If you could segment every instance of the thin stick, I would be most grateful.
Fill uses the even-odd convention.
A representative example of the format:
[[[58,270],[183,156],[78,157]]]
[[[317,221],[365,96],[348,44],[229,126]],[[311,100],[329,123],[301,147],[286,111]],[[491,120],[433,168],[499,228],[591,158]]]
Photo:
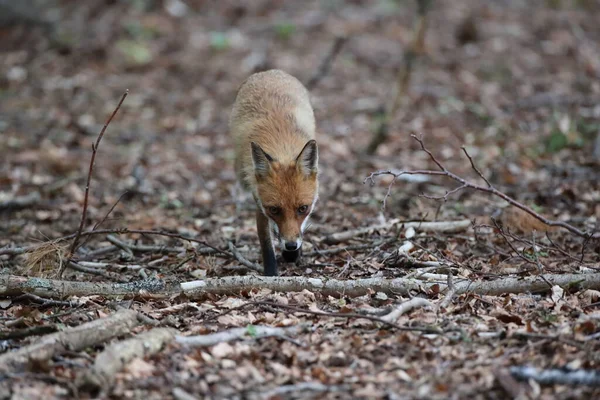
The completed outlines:
[[[372,315],[355,313],[338,313],[312,310],[266,301],[259,301],[255,302],[249,302],[243,306],[252,305],[264,305],[289,310],[295,312],[320,316],[351,319],[365,319],[381,323],[387,326],[403,331],[415,331],[427,333],[443,333],[443,331],[436,327],[416,327],[402,326],[397,324],[391,320],[386,320],[385,318],[381,318]]]
[[[108,234],[136,234],[162,236],[174,238],[204,245],[215,253],[231,259],[235,258],[234,256],[226,251],[211,245],[204,241],[187,236],[163,231],[120,228],[114,229],[101,229],[81,232],[79,236],[86,236]],[[0,249],[0,255],[18,255],[33,251],[34,250],[45,243],[34,245],[23,247],[13,248],[5,247]],[[74,238],[77,234],[71,234],[49,241],[52,242],[57,243]],[[135,245],[135,249],[132,244],[132,250],[147,251],[154,251],[155,249],[146,248],[141,245]],[[196,250],[199,254],[209,254],[208,249],[200,249]]]
[[[448,292],[443,300],[438,304],[437,308],[438,312],[442,309],[447,307],[451,302],[453,298],[456,294],[456,289],[454,285],[452,273],[449,273],[447,278],[447,282]]]
[[[228,342],[241,339],[257,339],[271,337],[275,337],[290,341],[288,334],[296,334],[310,329],[308,323],[284,327],[276,327],[256,325],[251,325],[245,328],[234,328],[227,330],[210,334],[190,336],[183,336],[179,335],[175,337],[176,342],[185,346],[194,347],[205,347],[214,345],[219,343]],[[292,340],[294,343],[298,344],[296,341]]]
[[[125,190],[110,208],[108,211],[100,221],[93,226],[92,230],[96,230],[101,224],[103,224],[114,210],[115,208],[126,194],[130,192],[126,191]],[[80,245],[83,246],[90,240],[91,236],[87,236],[89,237]]]
[[[248,260],[238,251],[232,242],[228,242],[229,251],[232,253],[236,260],[240,262],[243,265],[247,267],[252,270],[262,273],[264,272],[263,268],[259,265]]]
[[[85,222],[87,215],[89,192],[93,169],[98,147],[109,124],[117,113],[129,92],[130,91],[126,90],[118,104],[103,127],[96,141],[92,146],[92,154],[88,171],[84,200],[81,219],[79,227],[71,246],[67,260],[67,261],[64,265],[68,265],[76,251],[78,244]],[[58,271],[58,276],[61,277],[65,267],[63,267]]]

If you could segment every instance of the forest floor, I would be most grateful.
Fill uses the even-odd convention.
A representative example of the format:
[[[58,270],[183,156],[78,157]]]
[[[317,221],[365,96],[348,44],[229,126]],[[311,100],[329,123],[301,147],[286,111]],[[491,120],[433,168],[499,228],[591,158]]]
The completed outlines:
[[[560,228],[550,231],[489,193],[464,189],[435,200],[461,185],[445,177],[409,175],[366,180],[372,171],[439,169],[411,134],[422,135],[423,144],[446,169],[479,185],[486,186],[461,149],[464,145],[476,166],[495,188],[550,220],[561,220],[587,233],[600,226],[600,8],[596,2],[436,0],[429,13],[424,53],[417,57],[399,112],[390,122],[389,138],[372,157],[363,155],[377,125],[379,109],[390,105],[397,72],[412,41],[416,9],[412,2],[368,1],[130,1],[51,2],[41,15],[61,18],[51,34],[34,22],[0,27],[0,268],[0,399],[111,398],[160,399],[225,398],[289,398],[488,399],[514,398],[567,399],[600,397],[600,284],[600,242]],[[321,191],[299,264],[281,264],[281,274],[290,280],[251,278],[259,258],[252,199],[236,207],[233,153],[226,122],[238,87],[253,71],[281,68],[307,83],[315,74],[339,35],[348,38],[311,92],[319,133]],[[82,237],[71,264],[59,278],[58,267],[66,265],[72,240],[51,241],[75,233],[79,227],[93,143],[126,89],[130,92],[107,130],[97,151],[85,226],[106,232]],[[144,334],[163,336],[153,351],[148,343],[96,385],[81,384],[96,365],[110,365],[102,351]],[[64,346],[46,357],[29,356],[24,362],[8,363],[5,356],[31,345],[58,331]],[[85,283],[128,283],[157,281],[171,289],[166,296],[147,289],[113,296]],[[220,335],[212,345],[191,345],[179,336],[204,335],[244,327],[239,340],[226,341]],[[35,290],[9,290],[7,281],[20,277],[50,278]],[[522,378],[527,366],[557,372],[565,381]],[[51,292],[57,280],[82,283],[78,290]],[[84,339],[69,336],[75,327],[98,321]],[[459,227],[446,232],[426,226],[433,221],[454,221]],[[568,378],[568,369],[591,373],[590,383]],[[415,307],[392,316],[388,313],[410,300]],[[123,229],[167,232],[177,237],[127,232]],[[132,318],[123,308],[137,311],[135,321],[115,322],[110,318]],[[322,282],[343,286],[348,290],[325,290]],[[272,335],[262,333],[266,326],[278,328]],[[351,232],[339,240],[332,234]]]

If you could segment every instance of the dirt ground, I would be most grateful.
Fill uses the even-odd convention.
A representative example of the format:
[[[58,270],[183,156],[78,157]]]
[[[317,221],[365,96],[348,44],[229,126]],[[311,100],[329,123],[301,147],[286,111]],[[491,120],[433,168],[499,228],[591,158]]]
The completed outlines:
[[[16,334],[32,328],[59,331],[112,314],[117,306],[134,309],[183,335],[207,334],[238,327],[310,324],[310,330],[289,337],[251,338],[195,349],[171,342],[155,354],[129,362],[112,383],[95,393],[76,387],[76,377],[92,365],[106,343],[78,351],[66,351],[43,364],[0,373],[0,399],[116,398],[153,399],[221,398],[554,399],[588,399],[600,397],[600,377],[593,386],[518,380],[509,368],[523,366],[599,371],[600,367],[600,292],[573,285],[494,295],[466,291],[445,300],[449,293],[430,284],[448,280],[482,282],[573,273],[588,274],[600,271],[600,239],[586,239],[566,230],[531,232],[530,221],[496,196],[464,189],[441,201],[425,197],[440,196],[461,185],[438,176],[403,176],[394,183],[383,206],[391,176],[365,180],[372,171],[438,169],[410,134],[422,135],[426,147],[451,172],[484,186],[461,149],[464,145],[478,168],[494,187],[551,220],[564,221],[586,233],[600,227],[600,4],[594,1],[434,1],[429,11],[424,52],[417,56],[400,110],[389,123],[389,139],[371,157],[363,154],[380,119],[379,110],[390,106],[397,74],[411,45],[417,9],[414,1],[373,0],[321,1],[90,0],[84,1],[38,1],[11,23],[0,22],[0,274],[54,278],[70,241],[43,257],[2,253],[1,249],[31,246],[78,231],[92,146],[125,90],[130,92],[99,145],[90,192],[86,229],[91,229],[119,201],[99,229],[158,230],[193,237],[226,251],[230,241],[249,262],[260,262],[252,201],[248,198],[237,208],[232,146],[226,122],[238,87],[252,72],[278,67],[308,83],[340,35],[348,39],[311,92],[317,122],[320,157],[320,198],[305,238],[303,263],[281,265],[282,276],[345,280],[417,277],[428,284],[402,295],[372,291],[359,297],[323,295],[319,291],[281,292],[256,288],[190,300],[184,294],[160,299],[84,296],[67,298],[77,307],[14,296],[0,298],[0,350],[6,354],[36,341],[38,336]],[[113,247],[105,235],[90,236],[75,254],[87,269],[65,270],[62,280],[92,282],[131,282],[154,276],[170,284],[252,273],[235,258],[195,252],[191,243],[173,238],[129,233],[118,236],[129,243],[186,248],[179,251],[140,251]],[[372,320],[307,314],[265,302],[330,313],[382,312],[413,297],[427,298],[434,307],[420,307],[398,317],[396,324],[405,327],[435,327],[440,333],[401,330]],[[467,229],[453,233],[409,231],[393,221],[473,221]],[[328,235],[370,226],[380,227],[333,245]],[[13,199],[40,193],[26,206],[15,205]],[[142,324],[118,339],[133,337],[150,328]],[[320,256],[318,250],[348,248]],[[498,217],[505,228],[494,227],[492,217]]]

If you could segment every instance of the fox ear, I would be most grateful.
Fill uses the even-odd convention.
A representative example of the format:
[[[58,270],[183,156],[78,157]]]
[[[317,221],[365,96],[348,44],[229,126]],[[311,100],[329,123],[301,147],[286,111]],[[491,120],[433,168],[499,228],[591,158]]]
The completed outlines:
[[[304,147],[296,159],[296,163],[304,175],[308,176],[317,173],[318,155],[318,151],[317,144],[315,140],[309,140]]]
[[[259,145],[254,142],[251,142],[252,154],[252,159],[253,161],[255,174],[260,177],[265,177],[268,173],[270,169],[270,163],[274,159],[262,149]]]

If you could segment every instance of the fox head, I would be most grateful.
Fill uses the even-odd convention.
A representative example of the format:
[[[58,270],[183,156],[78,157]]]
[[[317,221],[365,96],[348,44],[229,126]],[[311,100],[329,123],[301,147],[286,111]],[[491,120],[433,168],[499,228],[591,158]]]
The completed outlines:
[[[313,210],[318,197],[318,148],[315,140],[309,140],[292,163],[283,163],[265,152],[258,144],[251,142],[252,157],[257,184],[256,200],[264,215],[268,217],[272,231],[278,239],[282,250],[287,251],[295,251],[301,247],[303,233],[307,226],[309,216]]]

